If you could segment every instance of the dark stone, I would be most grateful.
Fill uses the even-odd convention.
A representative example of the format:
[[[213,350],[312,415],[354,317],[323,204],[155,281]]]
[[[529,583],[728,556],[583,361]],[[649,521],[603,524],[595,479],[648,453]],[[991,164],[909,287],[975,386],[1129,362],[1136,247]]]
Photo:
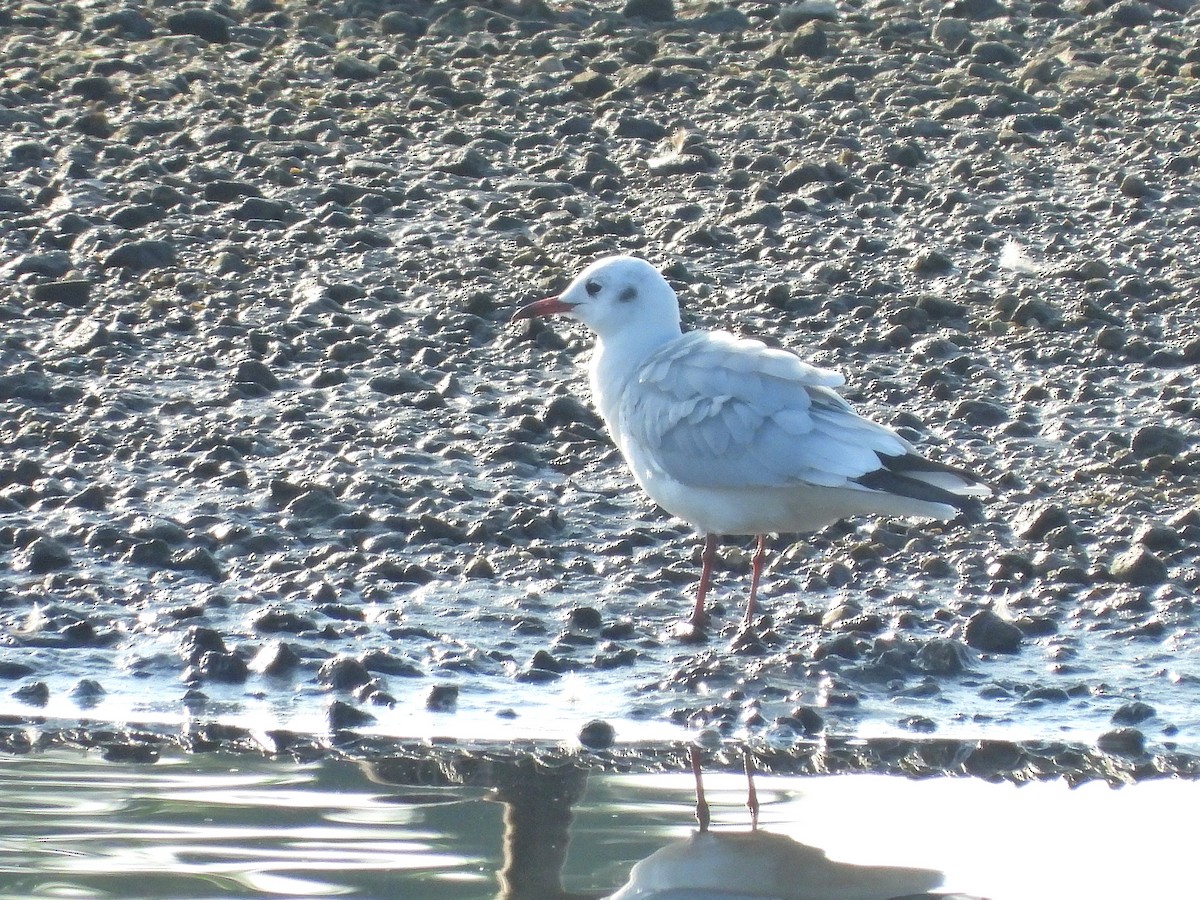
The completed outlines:
[[[368,61],[349,55],[338,55],[334,61],[333,72],[337,77],[358,81],[368,81],[378,77],[381,73],[379,67]]]
[[[267,607],[255,615],[251,621],[252,627],[260,633],[298,633],[308,631],[314,631],[318,628],[312,619],[293,612],[276,607]]]
[[[675,13],[673,0],[627,0],[622,9],[622,14],[628,18],[637,18],[660,22],[669,22],[675,19]]]
[[[603,623],[603,618],[600,612],[592,607],[580,606],[572,608],[568,614],[568,622],[571,627],[582,630],[592,630],[599,629]]]
[[[84,678],[80,680],[70,691],[70,695],[76,704],[82,708],[89,708],[99,704],[107,692],[97,680]]]
[[[429,382],[412,372],[404,370],[374,375],[368,382],[368,387],[377,392],[390,396],[413,394],[433,389]]]
[[[380,30],[385,36],[398,35],[403,35],[411,37],[419,37],[424,34],[427,28],[426,22],[408,13],[397,10],[385,13],[379,20]]]
[[[318,681],[337,690],[352,690],[370,682],[373,678],[362,662],[353,657],[337,657],[322,664],[318,670],[317,677]]]
[[[220,634],[213,629],[200,626],[191,626],[185,633],[180,645],[180,655],[189,662],[196,662],[206,651],[225,652],[226,648],[224,641]]]
[[[45,682],[36,681],[22,686],[13,692],[13,696],[18,700],[31,706],[45,706],[49,699],[50,693],[48,686]]]
[[[1136,545],[1114,559],[1110,568],[1110,573],[1115,580],[1128,584],[1145,586],[1159,584],[1166,579],[1168,572],[1166,563],[1144,545]]]
[[[14,680],[25,677],[34,673],[34,669],[26,665],[9,661],[0,660],[0,679],[7,680]]]
[[[459,690],[458,686],[453,684],[438,684],[432,686],[426,694],[425,703],[427,709],[434,711],[451,711],[456,707]]]
[[[579,733],[579,740],[582,745],[590,749],[599,750],[607,749],[612,746],[615,740],[615,730],[612,725],[602,720],[591,720],[582,727]]]
[[[36,574],[42,574],[64,568],[71,564],[71,553],[60,543],[50,538],[40,537],[33,541],[14,561],[14,568]]]
[[[1141,701],[1133,701],[1124,704],[1112,715],[1111,720],[1113,724],[1121,726],[1134,726],[1157,715],[1155,708]]]
[[[915,655],[913,662],[916,668],[931,675],[956,675],[971,670],[972,656],[967,646],[959,641],[948,638],[933,638],[922,645]]]
[[[291,207],[286,203],[255,196],[250,196],[245,198],[239,206],[230,213],[233,218],[244,221],[258,220],[263,221],[277,221],[282,222],[295,217]]]
[[[1021,539],[1031,541],[1041,540],[1055,529],[1072,525],[1068,516],[1060,506],[1052,503],[1026,505],[1019,511],[1012,524],[1012,531]]]
[[[33,274],[53,278],[57,278],[67,273],[72,267],[70,256],[64,251],[55,250],[46,252],[30,253],[17,258],[11,265],[12,274],[19,275]]]
[[[1138,429],[1133,436],[1131,447],[1133,454],[1141,460],[1160,455],[1178,455],[1185,450],[1189,442],[1187,437],[1177,429],[1166,426],[1154,425],[1146,425]]]
[[[211,650],[203,653],[193,668],[194,672],[200,679],[225,683],[243,683],[249,675],[249,665],[241,656],[233,652]],[[195,680],[185,676],[185,681]]]
[[[1114,24],[1126,28],[1132,28],[1148,24],[1153,21],[1154,11],[1150,6],[1137,0],[1122,0],[1110,8],[1108,12],[1109,18]]]
[[[176,254],[173,245],[163,240],[139,240],[119,245],[107,254],[102,263],[103,268],[122,268],[139,271],[170,266],[176,264]]]
[[[1143,756],[1145,752],[1145,735],[1137,729],[1132,727],[1121,727],[1102,734],[1097,738],[1096,747],[1106,754],[1128,758],[1137,758]]]
[[[79,78],[71,84],[71,92],[85,100],[92,101],[105,100],[114,93],[113,83],[108,77],[96,75]]]
[[[301,662],[300,658],[293,648],[285,642],[275,642],[264,645],[253,658],[249,664],[249,668],[253,671],[267,676],[283,676],[295,669]]]
[[[996,426],[1008,420],[1009,414],[1005,408],[994,402],[983,400],[963,400],[956,405],[952,411],[952,416],[957,420],[964,421],[971,426],[984,427]]]
[[[334,731],[353,728],[369,724],[375,721],[374,716],[340,700],[336,700],[328,706],[327,719],[330,729]]]
[[[968,621],[964,630],[964,634],[967,644],[983,652],[992,653],[1014,653],[1018,651],[1024,635],[1016,625],[1002,618],[990,610],[981,610],[973,615]]]
[[[984,741],[966,758],[964,768],[967,773],[976,777],[994,779],[1024,766],[1024,755],[1018,745],[1007,741]]]
[[[230,28],[234,23],[226,17],[212,10],[203,8],[191,8],[169,15],[166,20],[169,30],[174,34],[180,35],[187,34],[196,36],[213,43],[228,43],[231,38]]]
[[[405,657],[396,655],[382,649],[375,649],[364,652],[359,659],[369,672],[402,677],[422,677],[424,673],[419,665]]]

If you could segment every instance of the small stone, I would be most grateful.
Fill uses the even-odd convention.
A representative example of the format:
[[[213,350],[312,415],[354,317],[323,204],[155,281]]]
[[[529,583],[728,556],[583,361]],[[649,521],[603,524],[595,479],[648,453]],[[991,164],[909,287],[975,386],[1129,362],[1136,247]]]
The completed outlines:
[[[1119,188],[1121,194],[1132,199],[1138,199],[1146,197],[1150,194],[1150,188],[1144,178],[1137,174],[1131,174],[1124,177],[1121,181]]]
[[[32,667],[19,663],[4,660],[0,660],[0,679],[9,680],[15,680],[33,674],[34,670]]]
[[[622,15],[628,18],[638,18],[651,21],[668,22],[675,19],[675,13],[673,0],[627,0],[622,9]]]
[[[439,684],[432,686],[426,694],[425,703],[426,708],[432,711],[442,712],[451,711],[456,707],[459,691],[458,685],[449,684]]]
[[[1002,618],[991,610],[981,610],[973,615],[968,621],[964,630],[964,634],[967,644],[983,652],[992,653],[1016,653],[1019,649],[1024,636],[1016,625]]]
[[[1116,557],[1110,568],[1110,573],[1115,580],[1128,584],[1145,586],[1159,584],[1167,578],[1167,567],[1165,562],[1144,545],[1137,545]]]
[[[253,672],[264,675],[273,676],[283,676],[292,671],[300,662],[300,658],[287,642],[272,642],[262,646],[249,663],[249,669]]]
[[[615,730],[612,725],[602,720],[591,720],[582,727],[579,734],[579,741],[585,747],[596,750],[602,750],[611,747],[615,740]]]
[[[281,384],[279,380],[265,363],[256,359],[246,359],[237,364],[232,375],[232,384],[252,386],[267,392],[279,390]]]
[[[187,34],[196,36],[213,43],[228,43],[231,38],[230,28],[234,23],[229,19],[213,10],[202,8],[191,8],[167,16],[167,26],[173,34]]]
[[[1028,504],[1017,513],[1012,523],[1012,530],[1021,540],[1034,541],[1043,539],[1054,529],[1070,526],[1071,522],[1066,512],[1057,503]]]
[[[276,607],[266,607],[257,613],[251,620],[252,628],[261,633],[298,633],[308,631],[315,631],[317,627],[312,619],[294,612]]]
[[[970,670],[972,657],[968,647],[959,641],[948,638],[933,638],[922,645],[915,655],[913,662],[918,669],[932,675],[956,675]]]
[[[774,25],[785,30],[793,30],[813,21],[836,21],[839,15],[837,4],[832,0],[803,0],[803,2],[792,3],[780,8],[774,20]]]
[[[171,266],[176,262],[175,248],[169,243],[162,240],[143,240],[124,243],[119,245],[107,254],[102,263],[103,268],[122,268],[139,271]]]
[[[973,46],[971,53],[972,58],[977,62],[984,65],[1015,65],[1021,61],[1021,55],[1009,45],[999,41],[981,41]]]
[[[353,657],[337,657],[322,664],[318,670],[317,677],[318,682],[338,690],[350,691],[372,681],[372,676],[362,662]]]
[[[331,703],[327,712],[327,720],[331,730],[336,731],[353,728],[369,724],[375,721],[375,717],[369,713],[363,711],[341,700],[336,700]]]
[[[1154,707],[1140,701],[1133,701],[1122,705],[1112,716],[1111,720],[1113,724],[1121,726],[1133,726],[1156,716],[1157,712]]]
[[[369,81],[380,76],[381,72],[379,67],[373,63],[350,55],[340,55],[335,58],[333,66],[333,72],[336,76],[356,81]]]
[[[30,291],[31,298],[39,303],[57,303],[76,308],[86,306],[91,296],[92,282],[85,279],[66,279],[57,281],[43,283],[33,286]]]
[[[70,695],[77,705],[83,708],[90,708],[99,704],[107,692],[97,680],[84,678],[80,680],[70,691]]]
[[[921,248],[913,257],[910,263],[910,269],[919,274],[930,275],[943,274],[953,268],[953,260],[943,252],[933,248]]]
[[[245,198],[230,214],[233,218],[243,221],[253,221],[284,222],[296,217],[290,205],[284,202],[253,196]]]
[[[1097,748],[1107,754],[1129,758],[1141,757],[1145,752],[1145,735],[1137,729],[1132,727],[1121,727],[1100,735],[1097,739],[1096,744]]]
[[[940,17],[934,25],[931,34],[935,42],[953,53],[966,52],[975,41],[975,37],[969,25],[960,18],[952,17]]]
[[[64,568],[71,564],[71,555],[67,548],[57,541],[50,538],[40,537],[35,540],[21,553],[14,560],[14,568],[21,571],[27,571],[33,574],[42,574]]]
[[[599,629],[603,623],[603,618],[600,612],[593,607],[581,606],[572,608],[568,614],[568,623],[573,628],[587,631]]]
[[[113,82],[106,76],[87,76],[76,80],[70,85],[71,92],[85,100],[92,101],[98,101],[108,99],[114,92]]]
[[[1153,20],[1154,12],[1150,6],[1137,0],[1121,0],[1108,10],[1109,19],[1116,25],[1127,28],[1132,28],[1148,24]]]
[[[226,683],[240,683],[245,681],[249,674],[249,669],[245,660],[234,652],[208,651],[203,653],[198,662],[189,671],[201,679]],[[186,677],[185,681],[190,682],[195,679]]]
[[[380,30],[385,36],[402,35],[413,37],[419,37],[425,33],[427,26],[425,22],[418,18],[405,12],[397,10],[383,14],[379,20]]]
[[[1187,437],[1177,429],[1166,426],[1154,425],[1146,425],[1136,430],[1131,443],[1131,449],[1136,458],[1143,459],[1161,455],[1178,455],[1185,450],[1189,442]]]
[[[22,703],[34,706],[45,706],[49,700],[50,692],[47,683],[40,681],[36,681],[22,686],[13,692],[13,696]]]

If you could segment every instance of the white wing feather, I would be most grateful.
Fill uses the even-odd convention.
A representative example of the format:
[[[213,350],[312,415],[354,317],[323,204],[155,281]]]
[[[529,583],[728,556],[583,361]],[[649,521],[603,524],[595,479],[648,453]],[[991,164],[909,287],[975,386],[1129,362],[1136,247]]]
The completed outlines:
[[[833,388],[845,383],[841,374],[812,366],[791,353],[721,332],[691,332],[663,347],[644,362],[619,401],[619,439],[637,447],[635,455],[675,481],[687,485],[736,488],[808,484],[838,487],[880,467],[879,454],[898,455],[912,450],[911,445],[892,430],[859,416]]]

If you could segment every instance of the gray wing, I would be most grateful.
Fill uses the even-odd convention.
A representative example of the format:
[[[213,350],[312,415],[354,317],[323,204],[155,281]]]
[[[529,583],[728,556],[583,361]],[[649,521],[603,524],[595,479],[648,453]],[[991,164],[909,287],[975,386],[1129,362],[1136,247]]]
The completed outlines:
[[[638,456],[680,484],[720,487],[779,486],[802,484],[860,487],[848,483],[881,467],[880,454],[895,456],[911,452],[912,446],[890,429],[859,416],[833,389],[845,382],[839,374],[807,364],[791,353],[719,332],[691,332],[649,357],[626,390],[620,405],[622,439],[638,445]]]

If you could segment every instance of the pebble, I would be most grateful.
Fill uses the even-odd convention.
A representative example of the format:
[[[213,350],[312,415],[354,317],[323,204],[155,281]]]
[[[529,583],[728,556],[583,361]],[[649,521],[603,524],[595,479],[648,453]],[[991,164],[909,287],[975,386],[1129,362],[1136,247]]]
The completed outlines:
[[[1014,653],[1019,651],[1024,636],[1018,627],[990,610],[982,610],[971,616],[964,629],[964,637],[969,646],[986,653]]]
[[[596,750],[604,750],[610,748],[615,743],[616,733],[614,727],[609,723],[602,720],[590,720],[580,730],[578,737],[580,744],[589,749]]]
[[[1161,583],[1167,578],[1167,567],[1163,560],[1144,545],[1137,545],[1115,557],[1110,566],[1111,575],[1116,581],[1136,585],[1153,585]]]

